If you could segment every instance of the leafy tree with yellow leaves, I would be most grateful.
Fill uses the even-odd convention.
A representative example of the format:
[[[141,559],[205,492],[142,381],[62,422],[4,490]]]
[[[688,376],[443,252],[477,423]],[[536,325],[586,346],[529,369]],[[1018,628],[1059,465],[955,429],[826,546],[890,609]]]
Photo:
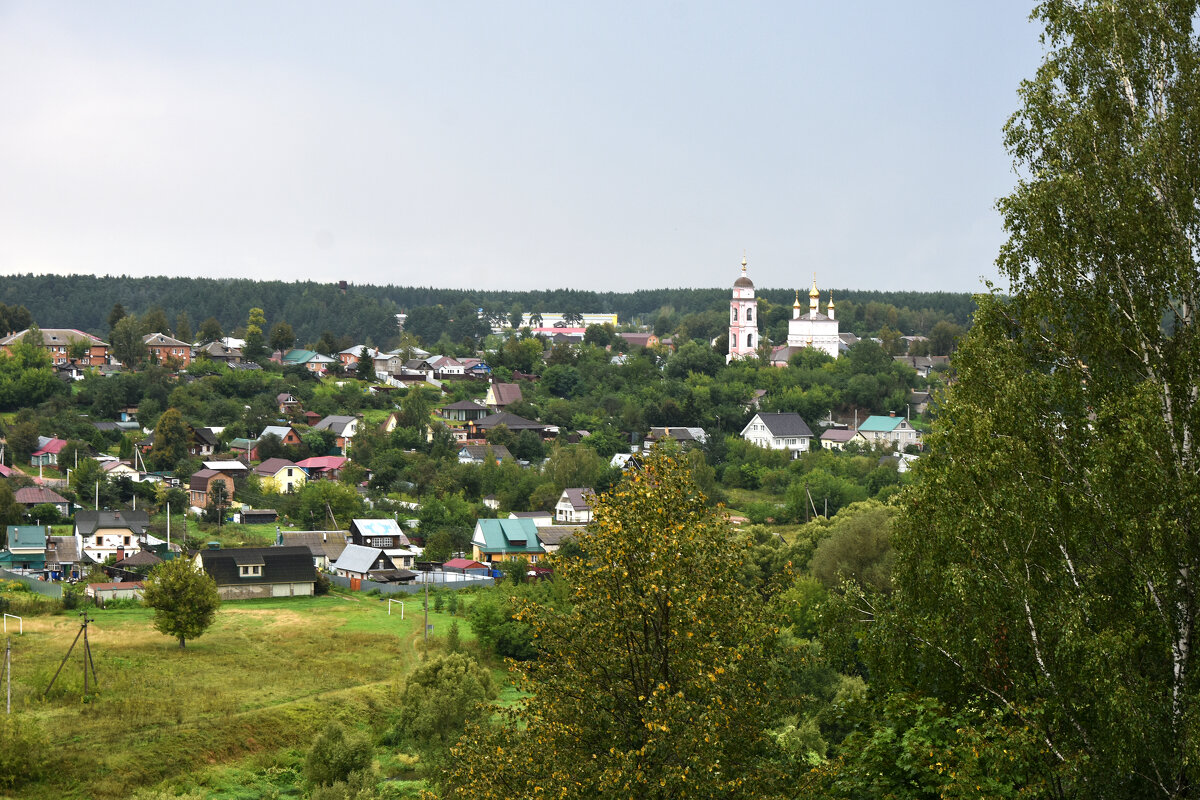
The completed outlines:
[[[770,797],[780,785],[773,740],[764,731],[789,709],[769,687],[767,650],[776,637],[762,620],[761,600],[738,587],[739,547],[720,514],[706,504],[683,460],[668,452],[656,452],[595,505],[595,521],[576,538],[582,557],[555,562],[557,578],[572,588],[570,612],[527,603],[518,614],[534,628],[540,658],[514,666],[530,699],[499,722],[472,725],[458,742],[440,786],[444,798],[559,797],[563,798]]]

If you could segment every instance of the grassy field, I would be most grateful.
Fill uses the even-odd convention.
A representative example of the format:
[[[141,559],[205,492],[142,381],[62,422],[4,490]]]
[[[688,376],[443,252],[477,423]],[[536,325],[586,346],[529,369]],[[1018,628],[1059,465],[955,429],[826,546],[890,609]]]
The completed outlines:
[[[41,784],[22,787],[18,796],[32,798],[126,798],[139,787],[160,785],[202,792],[209,798],[302,797],[301,766],[305,750],[324,723],[335,718],[353,729],[386,725],[395,680],[420,658],[421,600],[409,598],[404,620],[397,605],[389,617],[385,601],[359,595],[337,594],[325,597],[229,602],[220,607],[215,625],[184,649],[152,628],[150,609],[97,610],[88,633],[100,689],[84,697],[81,642],[76,647],[48,697],[42,696],[81,626],[75,613],[25,618],[23,635],[13,636],[13,712],[37,720],[48,734],[53,767]],[[405,754],[384,752],[376,759],[384,775],[404,777]],[[430,611],[430,622],[439,636],[449,628],[451,616]],[[458,621],[463,642],[473,639],[468,624]]]

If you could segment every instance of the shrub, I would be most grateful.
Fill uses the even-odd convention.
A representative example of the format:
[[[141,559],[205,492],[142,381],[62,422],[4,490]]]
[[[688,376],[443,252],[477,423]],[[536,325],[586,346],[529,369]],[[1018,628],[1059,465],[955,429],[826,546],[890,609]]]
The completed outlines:
[[[329,786],[340,781],[345,782],[353,772],[365,770],[370,764],[372,759],[371,750],[365,738],[358,736],[347,737],[340,723],[332,722],[316,738],[305,760],[304,773],[311,785],[318,786]]]
[[[495,696],[490,673],[469,656],[458,652],[438,656],[419,666],[406,678],[400,690],[399,703],[400,709],[388,737],[389,741],[450,741],[460,733],[468,720],[478,718],[485,713],[481,704]]]

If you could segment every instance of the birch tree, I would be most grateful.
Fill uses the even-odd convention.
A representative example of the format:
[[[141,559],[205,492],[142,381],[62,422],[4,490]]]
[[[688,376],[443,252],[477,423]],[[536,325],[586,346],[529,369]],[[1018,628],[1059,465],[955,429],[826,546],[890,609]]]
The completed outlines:
[[[954,361],[956,381],[947,393],[919,482],[894,536],[898,610],[879,627],[917,648],[904,653],[900,682],[954,699],[983,698],[1038,733],[1049,782],[1062,797],[1191,797],[1197,772],[1195,628],[1200,550],[1197,436],[1200,432],[1200,348],[1195,317],[1200,270],[1200,46],[1194,27],[1198,3],[1157,0],[1048,0],[1033,13],[1045,26],[1046,56],[1036,75],[1019,89],[1023,105],[1006,126],[1006,143],[1019,173],[1017,188],[999,204],[1009,236],[998,261],[1011,284],[1010,298],[986,297]]]

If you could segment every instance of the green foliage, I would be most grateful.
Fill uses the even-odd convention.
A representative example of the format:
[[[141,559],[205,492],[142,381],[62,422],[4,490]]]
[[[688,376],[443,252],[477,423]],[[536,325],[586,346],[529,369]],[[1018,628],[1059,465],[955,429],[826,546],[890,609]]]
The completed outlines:
[[[811,561],[811,573],[827,589],[833,589],[845,580],[851,580],[872,591],[886,593],[891,591],[891,568],[894,556],[891,546],[891,526],[897,510],[873,500],[854,504],[842,510],[826,529],[826,537],[817,547]]]
[[[185,640],[199,637],[213,622],[220,600],[216,584],[213,578],[198,568],[190,558],[182,556],[162,563],[154,568],[145,582],[143,602],[154,610],[154,628],[163,634],[177,638],[182,649],[185,645]]]
[[[145,362],[148,350],[144,342],[140,322],[131,314],[120,319],[114,327],[110,336],[110,344],[113,355],[124,365],[135,367]]]
[[[448,743],[457,738],[468,721],[479,719],[490,713],[483,704],[496,696],[489,671],[480,665],[471,657],[460,652],[436,656],[420,665],[409,674],[399,688],[397,700],[398,711],[394,717],[392,740],[419,743],[437,742]]]
[[[525,604],[519,615],[535,629],[540,658],[518,665],[524,687],[532,693],[523,709],[510,710],[503,726],[472,726],[453,750],[454,759],[440,785],[445,798],[534,796],[534,786],[550,795],[569,797],[620,796],[666,797],[686,784],[689,797],[767,794],[780,778],[766,757],[772,745],[762,726],[788,710],[787,703],[768,702],[763,649],[771,639],[752,593],[727,591],[736,581],[737,556],[723,522],[710,509],[679,462],[658,452],[597,505],[595,522],[581,535],[583,558],[555,563],[573,604],[569,612],[544,603]],[[697,765],[718,763],[721,771],[696,769]]]
[[[371,763],[371,750],[365,737],[357,735],[347,735],[342,725],[331,721],[315,739],[305,759],[304,775],[312,786],[328,786],[337,782],[346,782],[352,773],[367,769]]]
[[[147,456],[148,463],[157,469],[174,469],[178,463],[188,458],[190,441],[189,431],[180,411],[174,408],[168,408],[159,418],[155,427],[154,442]]]

